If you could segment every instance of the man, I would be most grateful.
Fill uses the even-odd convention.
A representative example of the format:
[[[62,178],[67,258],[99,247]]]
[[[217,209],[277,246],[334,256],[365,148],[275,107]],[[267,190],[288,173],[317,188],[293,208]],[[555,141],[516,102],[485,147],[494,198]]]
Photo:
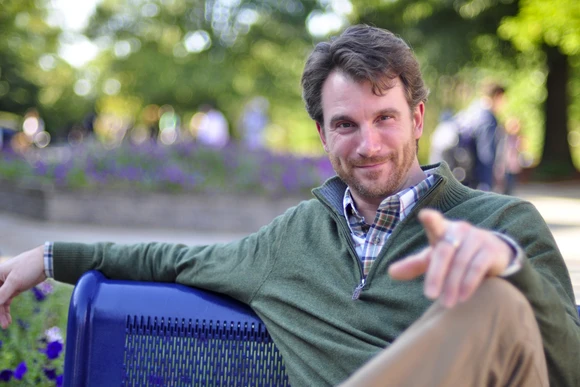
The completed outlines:
[[[458,113],[456,120],[462,136],[467,139],[468,144],[473,162],[472,171],[469,180],[465,182],[471,187],[487,191],[492,190],[494,185],[494,168],[501,130],[497,117],[505,103],[505,88],[497,83],[488,83],[483,86],[483,96],[478,100],[473,103],[464,111]]]
[[[571,284],[565,264],[545,223],[530,204],[517,199],[471,190],[455,180],[446,165],[421,167],[416,157],[417,143],[422,134],[427,94],[416,59],[407,45],[389,31],[356,25],[331,42],[318,44],[306,63],[301,84],[307,111],[314,120],[323,145],[338,175],[313,191],[316,198],[300,203],[254,234],[229,244],[190,247],[156,243],[137,245],[51,243],[22,254],[0,266],[0,324],[5,328],[10,322],[9,303],[13,296],[52,275],[58,280],[73,284],[86,270],[97,269],[109,277],[182,283],[224,293],[250,305],[262,317],[284,358],[291,383],[295,386],[345,385],[440,386],[549,385],[571,386],[580,384],[577,364],[580,352],[580,331]]]

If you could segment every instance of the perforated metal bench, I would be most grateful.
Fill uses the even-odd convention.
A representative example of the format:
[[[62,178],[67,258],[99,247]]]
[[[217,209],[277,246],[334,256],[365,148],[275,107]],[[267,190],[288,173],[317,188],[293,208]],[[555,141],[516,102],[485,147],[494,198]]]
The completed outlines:
[[[73,292],[69,312],[65,358],[64,386],[71,386],[250,386],[289,386],[283,360],[261,320],[249,307],[227,297],[177,284],[108,280],[100,272],[92,271],[82,276]]]

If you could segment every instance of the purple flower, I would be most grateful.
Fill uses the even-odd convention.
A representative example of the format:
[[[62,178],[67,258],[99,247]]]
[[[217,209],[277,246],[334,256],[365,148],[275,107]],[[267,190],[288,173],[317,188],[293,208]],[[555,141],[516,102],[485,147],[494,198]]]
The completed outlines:
[[[335,172],[330,161],[326,158],[320,158],[317,164],[317,168],[322,178],[325,179],[331,177],[336,174],[335,173]]]
[[[53,285],[48,282],[45,281],[36,286],[31,289],[37,301],[43,301],[46,297],[46,295],[51,294],[53,290]]]
[[[33,287],[31,290],[34,295],[35,299],[40,302],[41,301],[43,301],[46,297],[46,296],[41,290],[36,287]]]
[[[48,342],[45,352],[48,358],[52,360],[58,358],[63,348],[63,344],[58,341]]]
[[[139,181],[142,177],[143,173],[142,169],[139,168],[134,166],[125,166],[127,167],[123,167],[118,170],[118,177],[122,179],[125,179],[131,181]]]
[[[45,331],[46,341],[48,342],[52,342],[57,341],[61,343],[63,343],[63,339],[61,331],[59,327],[57,326],[53,326]]]
[[[54,177],[58,184],[64,184],[66,180],[68,173],[69,169],[67,165],[59,164],[55,167],[54,172]]]
[[[63,384],[63,375],[58,375],[56,379],[56,387],[61,387]]]
[[[17,319],[17,322],[20,327],[24,330],[28,330],[28,329],[30,326],[30,324],[21,319]]]
[[[52,284],[51,283],[47,281],[44,281],[37,285],[37,288],[41,291],[46,295],[50,294],[52,293],[54,288]]]
[[[288,169],[283,173],[282,178],[282,182],[284,186],[287,191],[292,191],[296,188],[297,184],[297,180],[296,171],[291,169]]]
[[[35,174],[43,176],[47,174],[48,170],[48,167],[45,161],[39,160],[34,165]]]
[[[56,369],[48,369],[44,368],[43,371],[46,377],[50,380],[56,380],[57,378]]]
[[[1,371],[0,372],[0,381],[10,381],[13,375],[13,371],[8,369],[6,369]]]
[[[161,175],[162,179],[171,183],[178,184],[182,183],[185,179],[185,175],[184,173],[179,166],[173,165],[169,165],[171,166],[164,167],[161,171]]]
[[[13,375],[15,379],[19,380],[23,380],[22,379],[24,375],[27,371],[28,370],[25,362],[23,361],[18,365],[14,371]]]

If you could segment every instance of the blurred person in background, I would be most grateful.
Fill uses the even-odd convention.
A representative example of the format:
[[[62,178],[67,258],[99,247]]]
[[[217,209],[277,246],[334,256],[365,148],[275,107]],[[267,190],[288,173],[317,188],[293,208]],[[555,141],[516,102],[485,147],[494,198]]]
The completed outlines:
[[[473,103],[466,109],[458,113],[456,120],[460,131],[460,140],[465,148],[471,153],[473,171],[467,174],[472,176],[465,183],[470,187],[490,192],[494,187],[494,171],[497,149],[501,135],[500,123],[497,116],[505,104],[505,87],[497,83],[485,83],[482,89],[483,93],[481,98]]]
[[[203,104],[200,108],[201,115],[199,119],[199,126],[197,127],[196,138],[199,143],[211,147],[218,148],[222,148],[228,144],[230,140],[229,128],[227,120],[221,111],[217,109],[210,104]]]
[[[452,148],[457,145],[457,129],[453,118],[453,114],[450,109],[446,109],[441,113],[438,124],[431,135],[429,158],[429,164],[434,164],[443,161],[450,163],[446,154]]]
[[[16,130],[9,128],[0,126],[0,151],[7,151],[12,149],[12,141],[13,137],[17,134]]]
[[[242,142],[248,149],[259,149],[264,148],[265,142],[265,130],[269,120],[267,114],[269,103],[267,99],[261,96],[252,98],[245,106],[240,119],[240,130],[242,138]]]
[[[497,181],[497,187],[496,191],[509,195],[513,194],[517,179],[518,174],[522,171],[522,159],[521,161],[523,143],[523,139],[521,135],[521,123],[519,119],[515,117],[511,117],[506,122],[504,132],[499,142],[494,173]]]

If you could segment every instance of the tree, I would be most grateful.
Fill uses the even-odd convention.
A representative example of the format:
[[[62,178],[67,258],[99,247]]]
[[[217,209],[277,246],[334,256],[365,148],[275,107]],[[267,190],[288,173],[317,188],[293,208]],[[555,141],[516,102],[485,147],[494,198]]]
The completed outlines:
[[[46,129],[53,134],[59,134],[69,122],[81,119],[90,107],[91,102],[77,96],[73,89],[77,75],[75,70],[58,55],[60,28],[49,25],[46,20],[48,1],[20,0],[5,0],[0,2],[0,111],[6,111],[22,116],[27,110],[34,108],[38,110],[46,125]]]
[[[547,95],[544,107],[545,117],[545,131],[542,161],[539,167],[539,171],[542,175],[555,177],[572,175],[576,173],[572,159],[568,139],[570,95],[569,87],[571,74],[570,57],[580,55],[580,8],[576,0],[556,0],[548,2],[537,0],[521,0],[519,15],[504,19],[499,28],[500,35],[512,41],[516,47],[523,51],[541,50],[545,53],[547,70]]]
[[[245,101],[255,95],[265,96],[271,103],[270,116],[277,129],[275,145],[286,150],[302,151],[312,149],[312,144],[318,145],[316,133],[302,106],[299,83],[304,58],[312,46],[312,39],[305,26],[305,20],[312,10],[320,6],[317,1],[252,1],[226,2],[210,0],[176,0],[169,2],[121,1],[105,1],[100,4],[85,33],[95,41],[108,41],[107,47],[92,65],[100,68],[100,77],[95,86],[99,106],[112,106],[105,101],[134,101],[125,113],[139,119],[140,110],[149,104],[170,105],[187,118],[204,102],[211,102],[225,112],[231,123],[235,123]],[[121,86],[111,95],[100,91],[110,81],[117,82]]]
[[[444,94],[450,92],[438,80],[443,75],[451,75],[446,81],[457,79],[457,74],[468,73],[469,77],[493,74],[492,68],[496,69],[495,74],[504,74],[510,71],[517,76],[523,72],[536,72],[543,69],[537,63],[538,52],[544,56],[544,62],[547,67],[545,114],[543,142],[544,146],[543,157],[539,169],[549,171],[552,175],[556,171],[565,176],[575,172],[570,153],[566,115],[564,111],[570,103],[564,96],[568,61],[563,59],[561,49],[566,46],[569,53],[578,52],[577,45],[580,40],[578,15],[579,9],[575,0],[560,0],[556,2],[547,2],[540,0],[477,1],[415,0],[388,2],[377,1],[371,2],[361,0],[354,2],[356,11],[355,20],[387,28],[399,33],[409,42],[423,62],[426,76],[439,85],[437,92]],[[535,111],[534,105],[520,108],[520,112],[528,114]],[[557,46],[561,50],[551,50],[549,46]],[[517,95],[523,99],[529,99],[529,95]],[[538,125],[530,120],[529,126]],[[451,82],[453,88],[458,83]]]
[[[0,111],[7,111],[19,114],[23,114],[29,107],[38,107],[38,85],[31,81],[27,70],[38,61],[43,51],[54,46],[54,32],[44,24],[44,10],[38,6],[36,2],[31,0],[23,1],[9,1],[1,2],[2,8],[0,16]]]

